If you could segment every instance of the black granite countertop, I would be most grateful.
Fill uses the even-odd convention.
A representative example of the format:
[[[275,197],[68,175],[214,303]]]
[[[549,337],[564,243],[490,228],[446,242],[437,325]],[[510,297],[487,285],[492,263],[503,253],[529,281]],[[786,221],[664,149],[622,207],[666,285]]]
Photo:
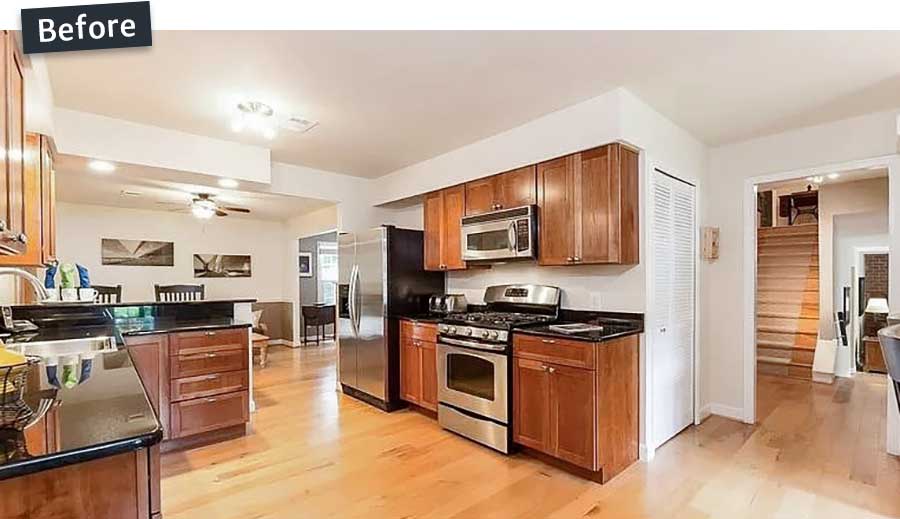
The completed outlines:
[[[601,330],[577,333],[566,333],[552,330],[549,324],[530,326],[517,329],[514,333],[519,333],[593,342],[601,342],[643,333],[644,329],[643,314],[638,314],[615,312],[583,311],[563,309],[560,314],[560,320],[552,324],[558,325],[565,324],[586,323],[601,326]]]
[[[80,380],[73,388],[51,381],[47,367],[43,361],[30,368],[28,386],[23,400],[34,410],[43,397],[53,401],[49,414],[47,434],[58,439],[48,452],[44,452],[44,445],[30,444],[21,431],[0,429],[0,480],[105,457],[154,445],[162,440],[162,429],[150,404],[127,350],[82,355]],[[86,370],[84,362],[90,362],[90,367]]]
[[[39,304],[31,304],[11,305],[15,309],[58,308],[102,308],[125,307],[158,306],[183,305],[192,305],[196,306],[209,305],[213,305],[223,303],[233,304],[242,303],[254,303],[258,300],[254,298],[235,298],[231,299],[207,299],[195,301],[126,301],[118,303],[70,302],[62,302],[56,301],[46,302]]]
[[[423,322],[430,323],[438,323],[446,317],[444,314],[428,313],[423,314],[403,315],[398,318],[413,321]]]

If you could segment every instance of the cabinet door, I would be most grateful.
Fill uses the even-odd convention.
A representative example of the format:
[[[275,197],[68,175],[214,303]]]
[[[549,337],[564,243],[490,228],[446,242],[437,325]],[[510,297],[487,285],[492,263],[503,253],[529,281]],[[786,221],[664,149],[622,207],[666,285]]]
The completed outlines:
[[[571,265],[574,254],[575,226],[574,181],[575,156],[567,156],[542,163],[537,166],[537,187],[539,211],[539,265]]]
[[[419,349],[412,339],[402,339],[400,347],[400,386],[401,398],[409,403],[420,404],[420,397],[422,389],[421,362]]]
[[[41,136],[41,189],[41,216],[42,228],[41,233],[42,263],[47,264],[56,259],[56,202],[54,161],[52,145],[49,137]]]
[[[556,365],[550,365],[550,397],[551,407],[550,414],[552,445],[554,455],[561,459],[590,470],[596,470],[596,420],[595,371]]]
[[[637,262],[639,237],[638,220],[638,185],[637,154],[619,144],[613,144],[580,153],[580,177],[577,181],[582,226],[576,255],[581,263],[599,263],[628,264]]]
[[[164,430],[164,438],[169,438],[169,378],[168,355],[168,335],[160,334],[136,337],[126,337],[125,342],[135,368],[144,387],[153,408],[159,418]]]
[[[9,133],[9,117],[8,102],[0,102],[0,191],[0,237],[2,241],[9,224],[9,204],[12,193],[9,184],[9,166],[6,158]],[[9,31],[0,31],[0,99],[9,100],[9,83],[6,78],[8,77],[10,64],[8,59],[10,42]]]
[[[465,184],[465,215],[470,216],[485,213],[494,210],[496,202],[495,189],[495,177],[489,177],[469,182]]]
[[[442,270],[442,262],[441,253],[443,201],[441,191],[426,194],[424,200],[424,268],[427,270]]]
[[[421,364],[421,406],[433,411],[437,411],[437,376],[436,353],[436,344],[431,342],[420,342],[419,345]]]
[[[536,169],[533,165],[514,170],[495,176],[495,192],[494,201],[499,206],[498,209],[505,209],[528,205],[535,204],[537,199],[536,194]]]
[[[546,365],[537,361],[514,357],[513,390],[514,405],[513,414],[513,436],[516,443],[547,453],[552,454],[550,423],[550,376]]]
[[[28,239],[24,249],[20,254],[5,256],[0,256],[0,265],[31,267],[39,267],[43,265],[42,256],[41,232],[42,220],[40,194],[41,190],[40,135],[29,133],[26,137],[26,150],[24,167],[22,179],[22,191],[25,216],[24,232]],[[30,293],[25,296],[25,302],[32,302]]]
[[[442,190],[443,202],[443,225],[441,254],[445,270],[460,270],[466,268],[466,263],[462,260],[461,219],[465,213],[465,185],[461,185]]]
[[[8,64],[9,68],[8,95],[8,126],[9,130],[7,155],[8,169],[8,184],[10,192],[9,213],[8,225],[12,236],[17,240],[13,246],[18,249],[20,253],[24,251],[28,237],[25,227],[25,202],[24,159],[25,155],[24,142],[24,74],[21,59],[10,34],[8,38]]]

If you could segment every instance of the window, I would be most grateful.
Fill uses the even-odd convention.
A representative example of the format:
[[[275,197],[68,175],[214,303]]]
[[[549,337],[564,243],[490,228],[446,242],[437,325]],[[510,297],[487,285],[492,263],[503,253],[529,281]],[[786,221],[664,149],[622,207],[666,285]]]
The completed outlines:
[[[317,247],[317,300],[329,305],[335,304],[336,298],[336,290],[338,278],[338,265],[337,242],[318,242]]]

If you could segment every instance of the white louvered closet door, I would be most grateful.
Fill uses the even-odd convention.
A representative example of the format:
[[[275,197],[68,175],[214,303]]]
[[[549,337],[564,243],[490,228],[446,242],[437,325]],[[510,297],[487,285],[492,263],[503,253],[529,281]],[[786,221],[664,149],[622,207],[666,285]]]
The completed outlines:
[[[652,224],[650,233],[652,278],[651,315],[648,331],[651,335],[650,353],[651,357],[651,407],[652,441],[655,449],[693,423],[694,413],[694,324],[696,238],[695,203],[695,187],[655,170],[652,183]]]

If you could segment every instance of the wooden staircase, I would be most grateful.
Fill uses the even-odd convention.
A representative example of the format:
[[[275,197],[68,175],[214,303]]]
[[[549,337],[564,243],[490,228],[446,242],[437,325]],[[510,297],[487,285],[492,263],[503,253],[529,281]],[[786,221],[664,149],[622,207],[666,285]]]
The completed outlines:
[[[811,380],[813,362],[817,340],[819,320],[819,279],[818,224],[799,225],[759,228],[757,238],[757,291],[756,314],[757,336],[757,372]]]

